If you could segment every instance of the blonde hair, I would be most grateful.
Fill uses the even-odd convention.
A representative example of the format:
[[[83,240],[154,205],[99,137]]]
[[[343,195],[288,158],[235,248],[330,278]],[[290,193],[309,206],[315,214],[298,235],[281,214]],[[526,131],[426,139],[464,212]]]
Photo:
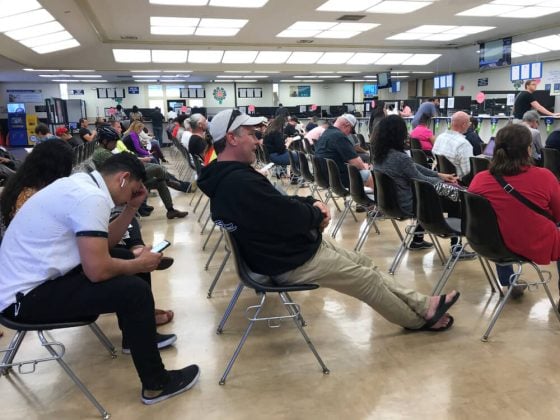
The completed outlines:
[[[128,129],[123,133],[123,137],[127,136],[128,135],[133,131],[138,134],[143,129],[144,125],[144,123],[138,120],[133,120],[135,121],[132,121]]]

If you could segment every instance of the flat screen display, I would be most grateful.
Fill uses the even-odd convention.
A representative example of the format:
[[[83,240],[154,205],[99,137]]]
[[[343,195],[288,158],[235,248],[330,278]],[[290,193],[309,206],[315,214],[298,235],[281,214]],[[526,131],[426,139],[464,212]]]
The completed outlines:
[[[479,69],[498,67],[511,65],[511,51],[512,37],[486,42],[480,44],[479,63]]]
[[[389,72],[385,72],[381,73],[378,73],[377,75],[378,87],[379,89],[390,88],[392,84],[391,83],[391,76]]]
[[[377,96],[378,94],[378,88],[377,84],[366,84],[364,85],[363,86],[363,94],[364,98],[373,98]]]
[[[25,113],[25,104],[21,103],[8,103],[7,105],[7,109],[8,113]]]

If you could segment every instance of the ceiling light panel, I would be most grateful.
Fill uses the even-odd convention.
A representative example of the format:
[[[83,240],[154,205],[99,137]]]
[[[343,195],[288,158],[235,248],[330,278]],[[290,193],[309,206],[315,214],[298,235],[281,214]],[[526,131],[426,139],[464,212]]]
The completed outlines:
[[[200,36],[220,36],[231,37],[236,36],[240,29],[236,28],[199,28],[195,31],[195,35]]]
[[[315,38],[329,38],[346,39],[351,38],[361,33],[372,29],[380,25],[379,24],[373,23],[344,23],[315,21],[298,21],[275,36],[280,37],[307,38],[317,37]]]
[[[430,1],[383,1],[370,8],[365,11],[371,13],[398,14],[407,14],[428,6],[433,3]]]
[[[193,18],[171,17],[150,17],[150,26],[162,26],[181,27],[185,26],[190,27],[194,27],[198,26],[200,22],[200,18]]]
[[[210,28],[239,28],[237,29],[243,28],[247,24],[248,20],[244,19],[228,19],[206,18],[202,18],[199,23],[199,27]]]
[[[457,39],[466,36],[466,35],[459,34],[445,33],[440,33],[438,34],[433,34],[422,37],[421,40],[428,41],[449,41]]]
[[[152,50],[151,52],[152,62],[157,63],[186,63],[187,61],[188,51],[184,50]]]
[[[317,64],[343,64],[347,62],[355,53],[349,52],[325,52],[317,62]]]
[[[321,5],[315,10],[324,11],[351,12],[356,12],[363,11],[381,2],[381,0],[354,0],[350,1],[346,0],[329,0]]]
[[[414,55],[403,62],[402,61],[402,65],[426,65],[441,57],[441,54],[414,54]]]
[[[407,31],[408,33],[412,33],[431,34],[444,32],[450,30],[458,28],[456,27],[458,26],[440,25],[422,25],[415,28],[413,28]]]
[[[501,14],[511,12],[520,9],[520,6],[490,4],[486,4],[484,5],[478,6],[456,14],[458,16],[471,16],[488,17],[497,16]]]
[[[259,51],[226,51],[222,59],[222,63],[232,64],[236,64],[253,63]]]
[[[151,62],[151,51],[146,49],[113,49],[114,60],[117,62],[126,63],[147,63]]]
[[[45,23],[55,20],[53,16],[48,12],[44,9],[40,9],[11,16],[0,18],[0,27],[3,33],[5,32]]]
[[[6,32],[5,35],[15,40],[21,40],[29,38],[48,34],[63,31],[64,27],[60,23],[56,21],[52,21],[47,23],[30,27]]]
[[[281,64],[286,62],[291,55],[291,51],[260,51],[257,56],[255,60],[255,64]]]
[[[438,25],[423,25],[411,29],[403,33],[397,34],[387,38],[387,40],[413,40],[436,41],[448,41],[474,34],[490,30],[496,28],[491,26],[460,26]]]
[[[222,59],[224,52],[223,50],[216,51],[200,50],[190,50],[188,60],[191,63],[204,63],[208,64],[215,63],[220,63]]]
[[[71,39],[63,41],[34,47],[33,46],[32,50],[39,54],[44,54],[62,50],[76,47],[80,45],[78,41],[74,39]]]
[[[287,61],[288,64],[313,64],[317,62],[321,57],[325,53],[321,52],[293,52]]]
[[[154,35],[173,35],[177,36],[182,35],[194,35],[196,28],[194,27],[178,27],[156,26],[150,26],[150,33]]]
[[[549,50],[554,51],[560,50],[560,35],[551,35],[547,36],[528,40],[528,42]]]
[[[550,7],[526,7],[522,9],[516,10],[510,12],[504,13],[499,14],[499,17],[508,18],[533,18],[551,15],[560,12],[560,1],[555,8]]]
[[[523,55],[531,55],[545,53],[550,52],[550,50],[529,42],[524,41],[522,42],[516,42],[512,43],[512,52]]]
[[[19,42],[29,48],[37,47],[38,46],[68,40],[73,38],[71,34],[64,30],[59,32],[51,34],[29,38],[28,38]]]
[[[208,4],[208,0],[149,0],[149,4],[163,5],[186,6],[205,6]]]
[[[234,1],[228,0],[210,0],[209,6],[220,7],[243,8],[259,8],[264,6],[269,0],[238,0]]]
[[[378,65],[397,65],[402,63],[408,59],[412,56],[412,54],[396,53],[387,53],[382,57],[378,60],[377,60],[375,64]]]
[[[18,1],[2,1],[0,6],[0,18],[22,13],[42,8],[41,5],[35,0],[20,0]]]

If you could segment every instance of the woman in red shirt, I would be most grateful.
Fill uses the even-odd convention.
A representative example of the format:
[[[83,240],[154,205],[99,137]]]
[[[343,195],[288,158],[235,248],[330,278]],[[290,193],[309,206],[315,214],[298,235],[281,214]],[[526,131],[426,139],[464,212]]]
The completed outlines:
[[[547,169],[534,166],[531,157],[532,135],[526,126],[516,124],[512,124],[503,128],[497,133],[493,158],[488,171],[484,171],[476,175],[470,185],[469,191],[483,196],[489,200],[496,213],[500,230],[505,244],[511,251],[533,261],[538,264],[547,264],[560,259],[560,231],[554,222],[533,210],[505,191],[493,175],[501,176],[521,194],[551,215],[558,223],[560,219],[560,188],[557,178]],[[513,273],[512,266],[498,269],[501,284],[505,286],[509,285],[509,274]]]

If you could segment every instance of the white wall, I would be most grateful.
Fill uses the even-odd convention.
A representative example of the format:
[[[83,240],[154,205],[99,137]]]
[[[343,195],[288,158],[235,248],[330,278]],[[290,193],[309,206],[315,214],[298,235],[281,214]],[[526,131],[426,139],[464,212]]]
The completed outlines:
[[[353,102],[352,91],[352,83],[312,83],[300,82],[298,83],[279,83],[279,102],[286,106],[293,106],[315,104],[321,106],[342,104],[344,102]],[[311,86],[311,97],[290,97],[290,86],[304,86],[307,85]],[[362,99],[355,97],[356,101],[360,101]]]

